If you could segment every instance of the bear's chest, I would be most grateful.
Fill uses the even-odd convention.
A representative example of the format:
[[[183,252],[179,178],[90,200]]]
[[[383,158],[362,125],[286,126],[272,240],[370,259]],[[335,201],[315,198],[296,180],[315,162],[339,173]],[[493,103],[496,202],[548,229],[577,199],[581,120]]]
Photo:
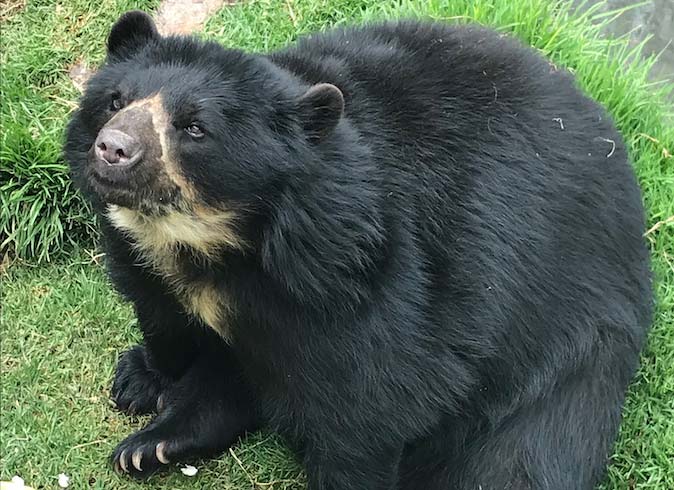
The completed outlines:
[[[208,265],[224,242],[231,244],[231,231],[225,228],[223,222],[211,220],[205,221],[194,215],[187,216],[180,213],[150,218],[136,211],[116,206],[109,206],[108,216],[114,226],[130,238],[143,266],[148,267],[163,279],[188,314],[196,318],[214,330],[226,340],[231,340],[231,332],[228,326],[232,311],[227,291],[211,275],[195,273],[194,261],[199,261],[201,270]]]
[[[166,270],[159,271],[173,291],[186,312],[214,330],[225,339],[230,340],[229,318],[231,313],[230,301],[225,290],[214,282],[209,280],[200,280],[188,279],[179,272],[171,273]]]
[[[151,252],[150,265],[155,272],[159,274],[188,314],[198,319],[203,323],[214,330],[225,339],[230,339],[230,333],[228,317],[231,312],[230,304],[226,290],[212,278],[195,276],[189,264],[180,259],[180,254],[162,254],[160,250]]]

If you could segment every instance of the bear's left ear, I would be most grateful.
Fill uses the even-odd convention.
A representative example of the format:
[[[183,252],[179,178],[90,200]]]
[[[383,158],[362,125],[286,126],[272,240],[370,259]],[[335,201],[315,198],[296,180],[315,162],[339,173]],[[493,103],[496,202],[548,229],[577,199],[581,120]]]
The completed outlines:
[[[112,27],[107,42],[108,52],[108,56],[119,60],[127,58],[134,54],[151,40],[160,38],[154,22],[150,16],[144,12],[140,11],[129,11],[121,16]]]
[[[309,88],[306,93],[301,96],[299,102],[305,130],[311,140],[319,140],[330,134],[337,125],[344,111],[344,98],[341,90],[334,85],[327,83],[319,83]]]

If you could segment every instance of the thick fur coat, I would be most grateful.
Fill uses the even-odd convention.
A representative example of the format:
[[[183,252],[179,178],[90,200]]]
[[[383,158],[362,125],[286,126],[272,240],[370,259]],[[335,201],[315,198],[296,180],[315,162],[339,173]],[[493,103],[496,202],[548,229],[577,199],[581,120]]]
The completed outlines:
[[[112,284],[134,305],[145,341],[121,356],[111,394],[120,409],[134,413],[159,412],[150,425],[121,442],[112,457],[116,469],[142,477],[176,461],[219,454],[244,433],[266,425],[282,433],[304,461],[310,490],[590,490],[601,477],[619,425],[622,403],[651,319],[651,288],[641,197],[623,142],[603,108],[579,92],[571,75],[511,39],[482,28],[409,21],[339,29],[302,38],[295,45],[270,54],[251,54],[184,37],[160,37],[148,16],[131,11],[111,28],[106,63],[90,82],[67,131],[66,153],[75,181],[99,216]]]

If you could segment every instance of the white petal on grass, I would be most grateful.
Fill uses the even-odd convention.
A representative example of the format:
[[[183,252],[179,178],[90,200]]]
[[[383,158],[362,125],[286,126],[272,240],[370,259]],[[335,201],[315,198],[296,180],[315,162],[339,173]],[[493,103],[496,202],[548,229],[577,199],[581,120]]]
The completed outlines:
[[[24,481],[20,476],[15,476],[9,481],[0,481],[0,490],[34,490],[32,487],[26,486]]]
[[[59,487],[63,488],[67,488],[69,485],[69,477],[64,473],[62,473],[58,475],[58,483]]]
[[[199,470],[195,467],[191,465],[187,465],[183,468],[180,468],[181,472],[185,475],[191,477],[196,475],[198,471]]]

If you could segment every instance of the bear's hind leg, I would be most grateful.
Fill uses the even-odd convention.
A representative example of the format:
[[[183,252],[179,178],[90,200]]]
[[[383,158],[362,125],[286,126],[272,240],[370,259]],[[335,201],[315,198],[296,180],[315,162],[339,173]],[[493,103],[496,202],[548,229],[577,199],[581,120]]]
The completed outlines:
[[[535,402],[520,408],[513,414],[503,419],[496,428],[460,435],[464,428],[459,427],[457,433],[438,434],[406,454],[409,458],[401,463],[401,490],[592,490],[601,478],[619,426],[621,409],[627,384],[634,364],[626,360],[607,362],[599,356],[587,363],[591,365],[577,371]]]

